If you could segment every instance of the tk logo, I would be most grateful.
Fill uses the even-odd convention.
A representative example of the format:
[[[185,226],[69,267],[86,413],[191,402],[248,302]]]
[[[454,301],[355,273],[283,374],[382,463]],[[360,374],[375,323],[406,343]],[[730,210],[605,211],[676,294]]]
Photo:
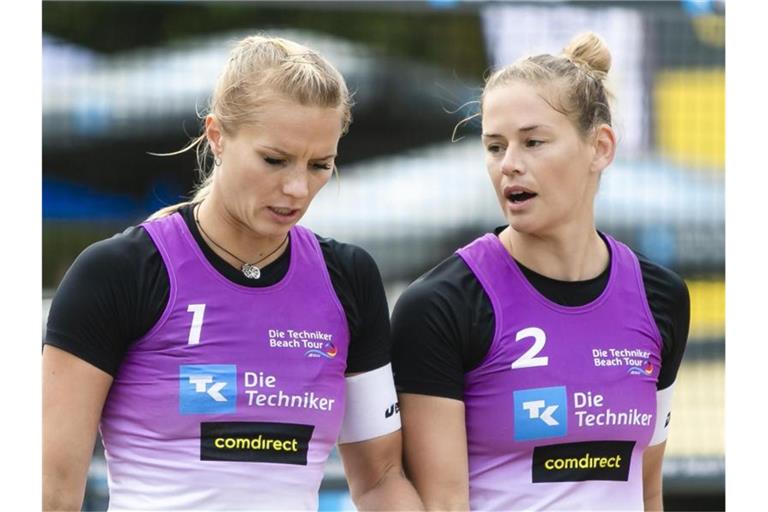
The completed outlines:
[[[191,414],[218,414],[235,412],[236,408],[237,386],[236,380],[237,372],[235,365],[181,365],[179,373],[179,387],[180,413],[184,415]]]

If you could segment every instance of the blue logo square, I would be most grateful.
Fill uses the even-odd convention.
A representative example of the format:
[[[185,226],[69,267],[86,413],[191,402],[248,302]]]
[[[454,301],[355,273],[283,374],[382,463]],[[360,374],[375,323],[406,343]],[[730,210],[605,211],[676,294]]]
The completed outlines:
[[[513,393],[514,405],[514,440],[523,441],[566,436],[567,432],[567,396],[565,386],[550,387],[520,390]]]
[[[236,380],[237,374],[236,365],[180,365],[179,381],[180,413],[184,415],[191,414],[211,414],[232,413],[236,411],[237,384]]]

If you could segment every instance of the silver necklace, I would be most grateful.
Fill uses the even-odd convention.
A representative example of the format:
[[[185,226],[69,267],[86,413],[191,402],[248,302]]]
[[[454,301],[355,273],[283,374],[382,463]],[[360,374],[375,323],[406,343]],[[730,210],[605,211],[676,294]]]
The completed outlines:
[[[213,240],[205,231],[199,221],[198,215],[199,205],[194,211],[194,216],[196,224],[203,235],[212,243],[217,247],[238,261],[241,265],[240,269],[246,278],[253,279],[259,279],[261,275],[261,270],[257,265],[277,252],[285,243],[288,239],[289,234],[286,234],[286,236],[275,249],[265,256],[257,261],[252,263],[249,263],[233,254]]]

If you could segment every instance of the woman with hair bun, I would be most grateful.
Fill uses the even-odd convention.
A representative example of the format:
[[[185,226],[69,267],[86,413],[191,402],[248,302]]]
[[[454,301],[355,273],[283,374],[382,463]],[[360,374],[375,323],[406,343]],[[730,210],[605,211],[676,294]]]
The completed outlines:
[[[402,472],[400,424],[390,363],[388,309],[377,265],[363,249],[317,235],[296,224],[334,172],[338,141],[349,125],[351,100],[343,78],[330,63],[313,50],[282,38],[251,36],[236,44],[216,85],[201,136],[185,149],[197,148],[202,178],[193,200],[162,209],[145,222],[87,248],[70,267],[51,304],[43,355],[43,509],[80,509],[97,429],[101,432],[107,463],[111,510],[309,510],[318,508],[318,491],[330,451],[338,443],[353,500],[360,509],[420,509],[422,503]]]
[[[662,461],[669,424],[672,389],[687,341],[690,299],[683,279],[595,228],[594,202],[601,175],[613,160],[616,146],[605,80],[611,64],[610,52],[599,36],[589,33],[576,36],[560,56],[542,55],[524,58],[491,74],[479,101],[486,166],[507,223],[460,249],[410,285],[397,302],[393,315],[393,361],[403,423],[406,470],[428,509],[519,510],[662,509]]]

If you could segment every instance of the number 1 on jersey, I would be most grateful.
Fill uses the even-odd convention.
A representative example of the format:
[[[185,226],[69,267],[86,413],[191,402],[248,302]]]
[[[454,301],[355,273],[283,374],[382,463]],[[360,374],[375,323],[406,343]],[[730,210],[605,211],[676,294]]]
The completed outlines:
[[[199,344],[205,309],[206,305],[204,304],[189,304],[187,310],[187,311],[193,313],[192,321],[189,334],[188,345],[194,345]]]
[[[548,356],[536,356],[543,348],[546,342],[546,335],[542,329],[535,327],[530,327],[518,331],[516,335],[515,342],[530,337],[534,338],[534,344],[519,358],[511,363],[511,369],[515,369],[533,367],[544,366],[548,366]]]

